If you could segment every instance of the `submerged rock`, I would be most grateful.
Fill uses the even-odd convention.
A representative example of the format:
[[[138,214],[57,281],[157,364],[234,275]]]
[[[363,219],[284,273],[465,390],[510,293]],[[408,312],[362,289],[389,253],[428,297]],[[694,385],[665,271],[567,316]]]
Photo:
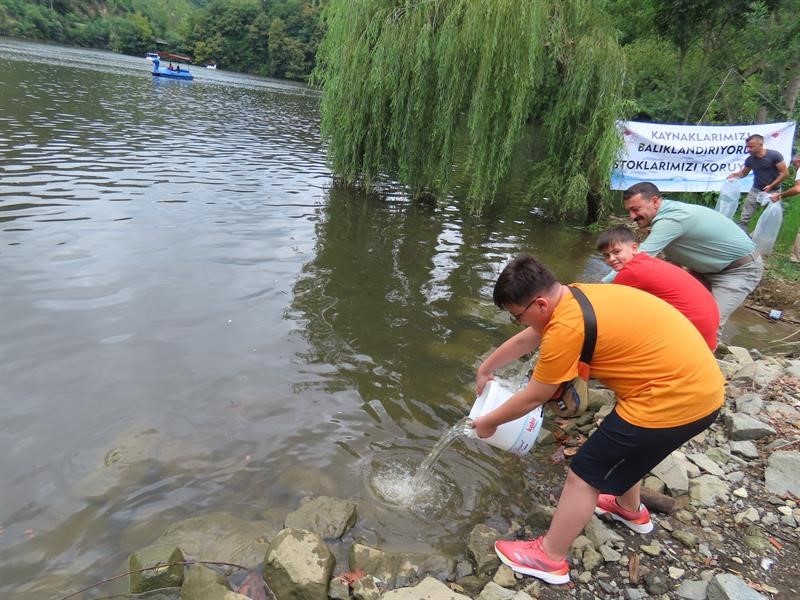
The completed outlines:
[[[153,545],[131,554],[129,558],[129,586],[132,593],[141,593],[162,588],[182,586],[184,573],[184,565],[175,563],[182,563],[185,559],[183,552],[174,545]],[[158,568],[151,569],[151,567],[158,567],[158,565],[165,565]]]
[[[325,539],[335,539],[340,537],[356,523],[356,505],[350,501],[324,496],[312,498],[308,499],[295,511],[286,517],[285,525],[287,528],[304,529],[316,533]]]
[[[362,543],[354,543],[350,550],[349,565],[351,570],[360,570],[377,578],[389,588],[401,587],[418,580],[425,576],[432,576],[441,579],[447,579],[453,577],[455,570],[455,561],[438,555],[406,552],[390,552],[381,550]]]

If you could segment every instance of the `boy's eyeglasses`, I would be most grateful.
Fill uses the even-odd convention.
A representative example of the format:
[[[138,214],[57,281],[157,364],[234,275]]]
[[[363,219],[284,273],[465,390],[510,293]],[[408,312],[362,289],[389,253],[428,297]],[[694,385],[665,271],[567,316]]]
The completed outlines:
[[[541,296],[537,296],[532,300],[531,300],[525,308],[519,314],[510,313],[510,318],[511,322],[517,325],[521,325],[521,319],[527,311]]]

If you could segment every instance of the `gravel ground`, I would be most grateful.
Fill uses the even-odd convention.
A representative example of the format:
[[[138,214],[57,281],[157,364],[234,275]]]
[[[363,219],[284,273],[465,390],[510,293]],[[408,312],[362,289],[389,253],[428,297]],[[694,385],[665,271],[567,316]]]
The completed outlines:
[[[785,494],[780,497],[766,489],[765,474],[768,457],[779,448],[784,451],[800,451],[800,379],[782,374],[757,393],[768,409],[756,416],[775,429],[775,434],[752,441],[757,456],[744,458],[731,452],[730,427],[725,419],[740,409],[741,399],[758,387],[754,381],[733,377],[728,386],[726,406],[718,422],[680,450],[685,455],[712,457],[716,466],[708,465],[727,486],[711,503],[700,502],[686,494],[664,493],[674,498],[675,508],[670,514],[653,512],[654,532],[643,535],[634,533],[618,522],[606,522],[608,528],[622,538],[606,545],[617,552],[608,552],[611,560],[578,550],[571,556],[571,583],[561,586],[546,585],[532,578],[515,576],[505,566],[499,569],[494,581],[507,589],[523,590],[532,597],[553,599],[638,598],[736,598],[737,592],[730,596],[707,595],[706,582],[724,572],[736,576],[751,589],[740,593],[756,592],[766,598],[800,599],[800,511],[798,498]],[[540,469],[531,467],[525,470],[525,477],[532,494],[540,499],[544,490],[544,512],[553,507],[567,469]],[[569,434],[552,447],[551,461],[567,463],[574,447],[584,439],[575,423],[563,422]],[[523,523],[505,534],[528,539],[542,534],[549,519],[533,509]],[[708,471],[694,465],[689,475],[694,482]],[[728,354],[728,376],[739,367]],[[659,482],[651,479],[646,485],[658,488]],[[593,426],[591,422],[580,427],[586,432]]]

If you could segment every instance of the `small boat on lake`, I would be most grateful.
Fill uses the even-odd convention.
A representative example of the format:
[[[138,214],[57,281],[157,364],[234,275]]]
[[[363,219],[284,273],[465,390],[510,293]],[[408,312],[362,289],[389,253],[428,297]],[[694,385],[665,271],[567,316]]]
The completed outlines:
[[[157,53],[153,52],[147,52],[146,55],[146,60],[147,60],[152,63],[153,62],[157,60],[159,60],[159,56]]]
[[[214,63],[209,63],[211,64],[207,64],[204,66],[208,69],[217,69],[217,65]]]
[[[173,79],[188,80],[192,80],[193,77],[187,68],[179,65],[172,69],[160,66],[160,61],[157,57],[153,62],[153,66],[152,75],[158,77],[163,77]]]

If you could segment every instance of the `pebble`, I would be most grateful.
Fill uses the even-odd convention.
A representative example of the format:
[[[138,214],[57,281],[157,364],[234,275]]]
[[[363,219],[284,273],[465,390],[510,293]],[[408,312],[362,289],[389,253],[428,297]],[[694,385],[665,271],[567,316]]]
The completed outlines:
[[[662,549],[660,545],[656,540],[652,544],[648,545],[640,545],[640,549],[645,553],[651,556],[660,556]]]
[[[672,579],[677,580],[681,578],[685,574],[686,570],[680,568],[671,566],[668,570],[669,574]]]

